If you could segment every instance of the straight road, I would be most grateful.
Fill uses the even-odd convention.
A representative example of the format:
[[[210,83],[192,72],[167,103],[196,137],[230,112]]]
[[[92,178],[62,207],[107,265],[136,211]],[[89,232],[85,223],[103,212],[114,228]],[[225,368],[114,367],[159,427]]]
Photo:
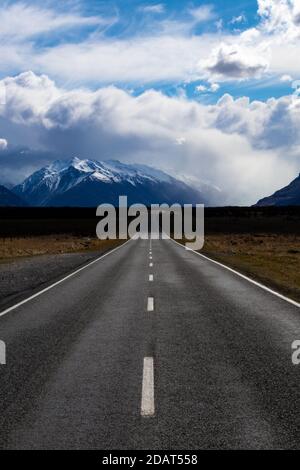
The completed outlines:
[[[300,337],[300,308],[279,298],[218,265],[189,251],[170,240],[132,240],[113,252],[46,291],[0,317],[0,339],[5,341],[7,349],[7,365],[0,365],[0,449],[157,449],[300,448],[300,367],[292,364],[292,343]]]

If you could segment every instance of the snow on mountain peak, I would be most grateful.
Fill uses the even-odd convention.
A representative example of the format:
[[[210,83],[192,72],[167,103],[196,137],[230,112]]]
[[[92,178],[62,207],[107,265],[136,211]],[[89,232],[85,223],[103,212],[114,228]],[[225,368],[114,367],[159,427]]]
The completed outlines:
[[[57,161],[45,168],[48,175],[59,174],[73,168],[78,171],[98,180],[109,182],[115,182],[126,181],[134,185],[139,181],[144,179],[162,182],[171,182],[172,178],[161,171],[144,165],[126,164],[117,160],[97,161],[86,159],[81,159],[75,156],[73,159],[65,161]]]
[[[45,194],[45,199],[41,202],[45,202],[51,192],[60,194],[78,185],[87,179],[91,181],[100,181],[104,183],[118,183],[125,182],[133,186],[139,183],[150,182],[171,182],[173,178],[160,171],[146,166],[121,163],[117,160],[97,161],[75,157],[68,160],[57,160],[45,167],[39,170],[26,179],[18,188],[19,193],[33,193]]]
[[[134,164],[126,164],[116,160],[97,161],[75,157],[68,160],[57,160],[33,174],[20,185],[14,188],[15,193],[23,197],[31,204],[45,206],[50,204],[83,205],[92,205],[101,200],[110,200],[115,203],[115,197],[119,194],[126,194],[134,201],[143,201],[148,204],[152,201],[161,201],[165,202],[172,201],[194,201],[201,200],[201,194],[174,178],[159,170],[144,165]]]

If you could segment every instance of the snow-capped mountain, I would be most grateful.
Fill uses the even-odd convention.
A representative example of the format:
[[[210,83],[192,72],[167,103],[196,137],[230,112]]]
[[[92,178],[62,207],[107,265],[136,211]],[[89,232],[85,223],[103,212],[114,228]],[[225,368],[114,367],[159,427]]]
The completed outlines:
[[[19,207],[24,206],[27,204],[21,198],[5,187],[1,185],[0,186],[0,206],[3,207]]]
[[[159,170],[143,165],[133,164],[125,164],[115,160],[105,161],[82,160],[78,158],[70,160],[59,160],[41,169],[30,176],[21,184],[14,188],[15,193],[26,200],[28,204],[35,206],[76,206],[80,207],[95,206],[105,202],[117,205],[119,195],[127,195],[129,204],[138,203],[148,204],[157,203],[166,203],[171,204],[177,202],[181,204],[188,203],[206,203],[205,199],[199,191]]]
[[[287,186],[279,190],[272,195],[264,198],[257,202],[256,206],[279,206],[300,205],[300,173],[299,176],[294,180]]]

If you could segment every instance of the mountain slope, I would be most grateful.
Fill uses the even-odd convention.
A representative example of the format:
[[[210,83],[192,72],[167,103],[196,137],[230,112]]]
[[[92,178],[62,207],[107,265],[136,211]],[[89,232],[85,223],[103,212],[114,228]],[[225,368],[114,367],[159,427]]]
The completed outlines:
[[[296,205],[300,205],[300,173],[299,176],[294,180],[287,186],[281,189],[276,192],[271,196],[262,199],[257,202],[256,206],[281,206]]]
[[[102,203],[110,203],[118,206],[118,199],[120,195],[128,195],[128,204],[141,203],[148,205],[154,203],[166,203],[171,204],[177,202],[181,204],[188,203],[203,203],[207,202],[201,193],[195,189],[159,170],[143,165],[132,165],[121,163],[117,161],[106,161],[100,162],[75,158],[67,161],[58,161],[34,173],[21,184],[14,188],[14,192],[25,199],[30,205],[39,206],[78,206],[83,207],[96,206]]]
[[[26,204],[24,200],[5,187],[1,185],[0,186],[0,206],[3,207],[18,207],[25,206]]]

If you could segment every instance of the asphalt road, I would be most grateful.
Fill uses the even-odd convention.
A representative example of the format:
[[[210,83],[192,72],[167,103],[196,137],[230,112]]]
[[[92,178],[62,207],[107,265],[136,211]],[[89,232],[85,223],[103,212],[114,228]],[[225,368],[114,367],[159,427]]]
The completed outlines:
[[[107,256],[24,304],[0,317],[0,339],[5,341],[7,349],[7,365],[0,365],[0,449],[175,449],[300,448],[300,366],[293,365],[291,344],[300,337],[300,312],[298,308],[225,269],[168,240],[152,240],[152,259],[150,259],[150,241],[133,240]]]

